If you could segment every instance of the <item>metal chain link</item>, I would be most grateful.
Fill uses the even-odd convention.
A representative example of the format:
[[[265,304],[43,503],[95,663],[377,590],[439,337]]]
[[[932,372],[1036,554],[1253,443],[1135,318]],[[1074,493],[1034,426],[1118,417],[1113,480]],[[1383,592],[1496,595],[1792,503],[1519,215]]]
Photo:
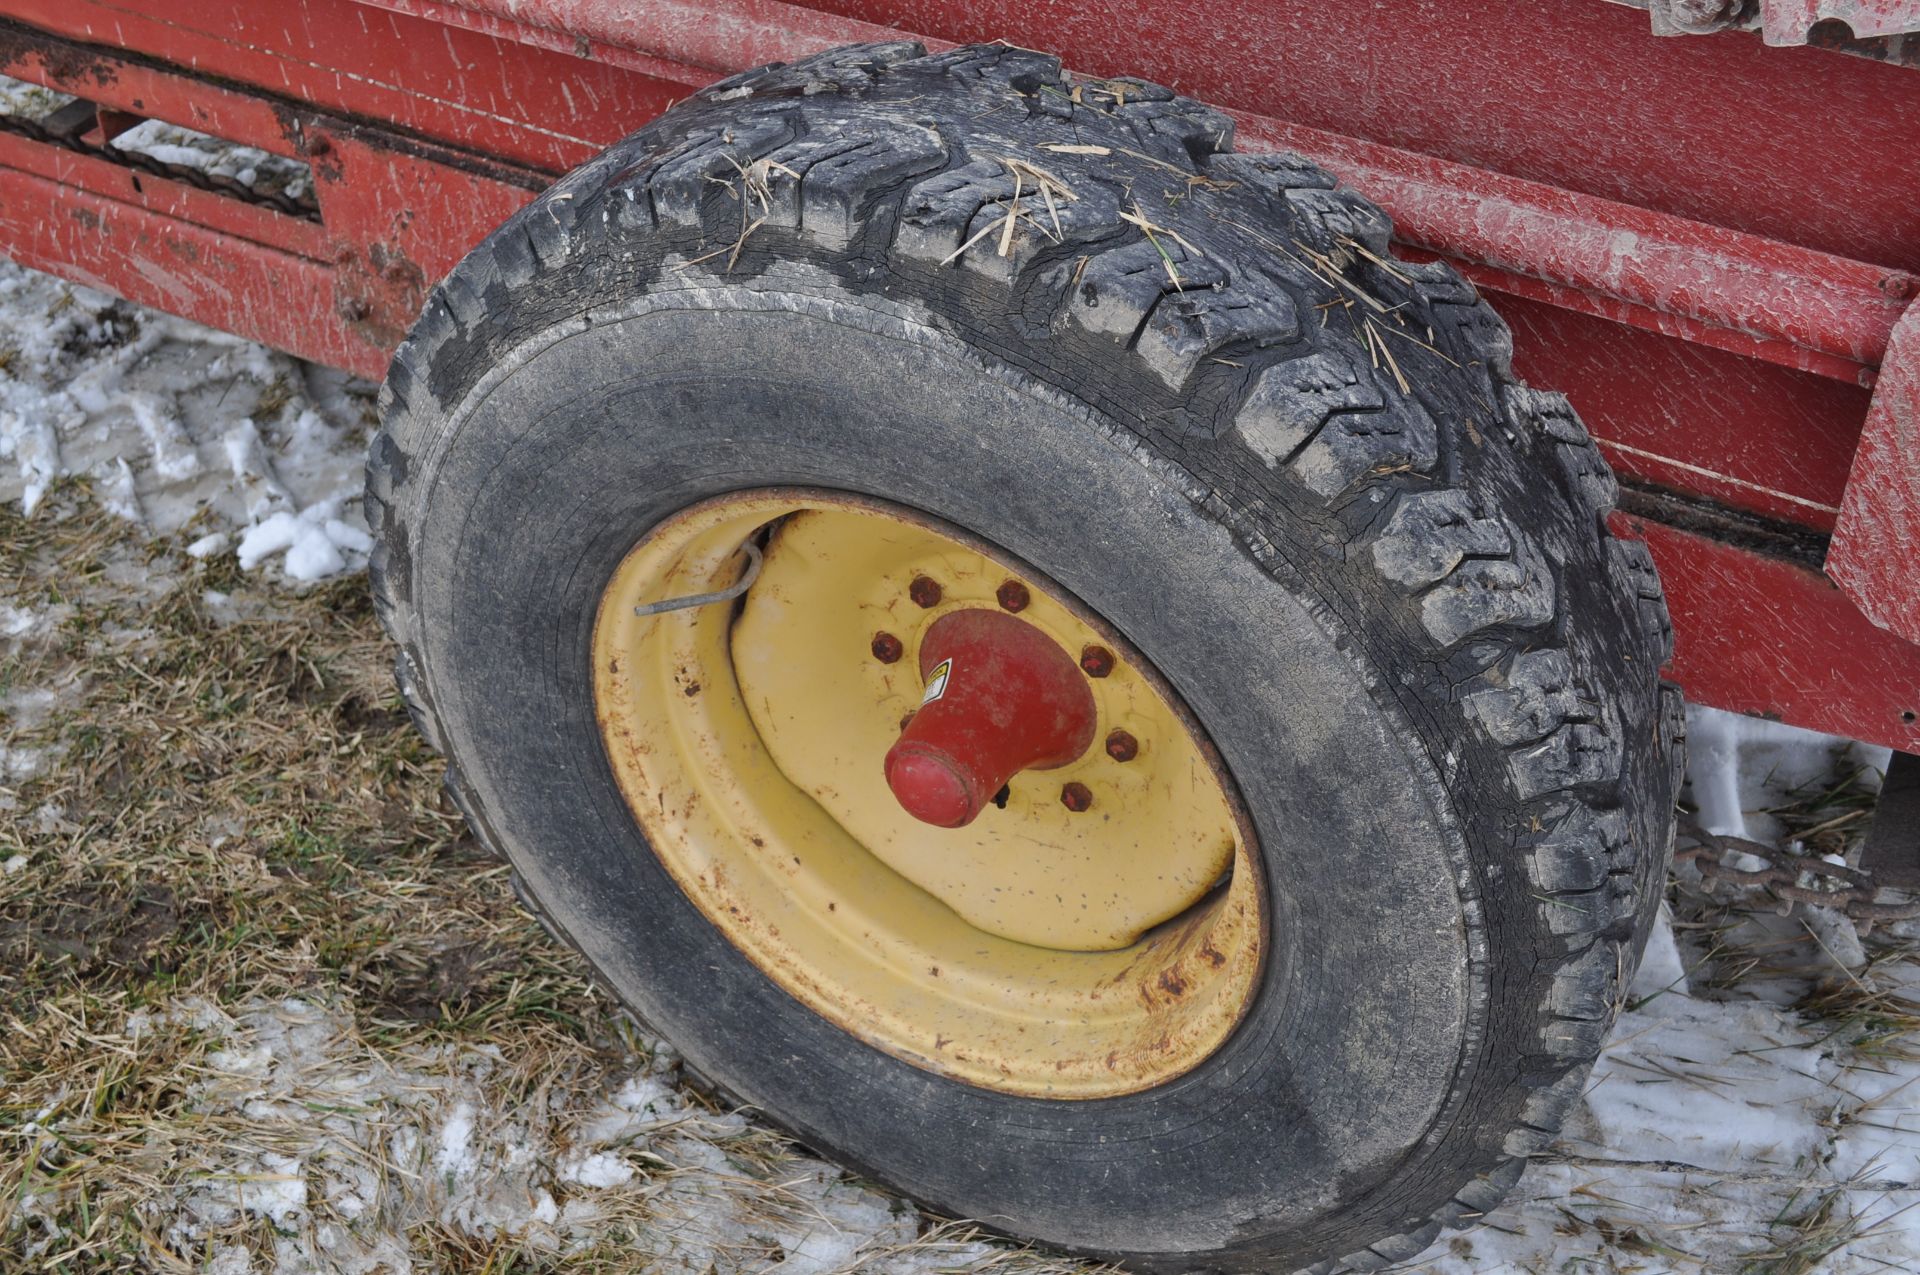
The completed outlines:
[[[229,176],[216,176],[189,165],[170,164],[136,151],[121,150],[109,144],[97,145],[47,129],[39,121],[16,115],[0,114],[0,130],[144,172],[314,222],[320,221],[319,204],[311,189],[298,196],[251,187]]]
[[[1679,835],[1695,843],[1674,853],[1675,864],[1692,863],[1709,883],[1722,882],[1757,888],[1774,898],[1784,916],[1797,904],[1836,909],[1858,924],[1864,935],[1875,923],[1920,918],[1920,900],[1907,903],[1882,903],[1875,900],[1877,890],[1868,874],[1856,868],[1742,838],[1710,833],[1694,820],[1683,816],[1679,822]],[[1722,860],[1733,851],[1759,858],[1766,866],[1755,871],[1728,865]]]

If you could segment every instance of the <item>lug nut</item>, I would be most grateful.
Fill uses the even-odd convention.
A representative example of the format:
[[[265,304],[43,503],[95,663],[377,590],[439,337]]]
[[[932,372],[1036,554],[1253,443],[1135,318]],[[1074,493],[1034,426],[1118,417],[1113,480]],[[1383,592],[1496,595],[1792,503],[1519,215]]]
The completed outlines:
[[[1115,663],[1113,654],[1107,648],[1097,645],[1089,645],[1084,647],[1079,660],[1080,667],[1089,677],[1104,678],[1110,674]]]
[[[909,596],[914,603],[924,609],[933,608],[941,602],[943,595],[942,587],[935,580],[923,575],[915,578],[909,586]]]
[[[1093,796],[1087,786],[1078,782],[1069,782],[1061,789],[1061,803],[1075,813],[1087,811],[1093,803]]]
[[[904,653],[903,643],[894,635],[884,632],[874,634],[871,645],[871,652],[876,659],[885,664],[896,663]]]
[[[997,601],[1002,608],[1009,612],[1018,612],[1023,610],[1029,605],[1030,595],[1027,587],[1015,580],[1007,580],[1000,585],[996,593]]]
[[[1127,730],[1115,729],[1108,734],[1105,743],[1105,750],[1113,760],[1124,763],[1133,760],[1138,754],[1138,741]]]

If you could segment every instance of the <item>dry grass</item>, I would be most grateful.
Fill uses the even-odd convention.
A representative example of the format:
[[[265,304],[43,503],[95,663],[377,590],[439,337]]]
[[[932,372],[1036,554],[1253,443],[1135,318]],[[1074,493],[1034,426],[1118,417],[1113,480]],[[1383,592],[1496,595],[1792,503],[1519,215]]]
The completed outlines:
[[[490,1033],[509,1020],[577,1036],[591,998],[568,963],[512,905],[500,867],[476,847],[439,791],[439,763],[415,737],[389,685],[388,656],[361,581],[353,578],[300,596],[249,591],[229,556],[200,567],[160,546],[128,546],[122,525],[87,508],[60,522],[0,514],[0,539],[14,547],[5,586],[15,599],[73,608],[53,634],[8,658],[0,684],[74,685],[74,694],[14,744],[62,749],[58,762],[20,785],[0,834],[0,858],[25,855],[26,867],[0,880],[0,969],[15,1025],[80,992],[134,1008],[180,994],[290,996],[331,980],[354,989],[371,1026]],[[173,577],[153,598],[111,583],[137,569]]]
[[[198,996],[220,1003],[323,993],[345,995],[367,1040],[487,1040],[521,1057],[591,1059],[597,1044],[587,1026],[605,1014],[572,962],[514,907],[500,867],[474,845],[439,792],[439,765],[414,735],[391,689],[386,648],[358,578],[298,596],[248,589],[228,556],[201,568],[162,545],[142,545],[70,487],[68,517],[27,519],[0,510],[0,542],[8,546],[0,588],[16,608],[60,607],[65,621],[0,662],[0,686],[72,686],[45,722],[9,733],[11,746],[53,749],[59,755],[13,790],[14,807],[0,815],[0,860],[26,859],[0,879],[0,1136],[0,1236],[24,1193],[61,1194],[64,1230],[96,1245],[63,1264],[73,1270],[142,1263],[153,1248],[133,1212],[155,1190],[136,1152],[162,1124],[178,1117],[206,1042],[190,1031],[130,1047],[123,1029],[130,1015]],[[22,1153],[19,1128],[76,1115],[38,1155]],[[155,595],[114,583],[145,571],[173,579]],[[243,596],[236,619],[208,591]]]
[[[667,1084],[662,1115],[638,1122],[607,1103],[624,1079],[671,1075],[670,1064],[589,983],[580,964],[514,905],[504,869],[477,847],[440,791],[440,764],[417,738],[391,687],[390,655],[359,577],[298,594],[239,573],[230,554],[199,564],[178,549],[201,529],[151,543],[97,510],[84,486],[69,483],[31,520],[0,511],[0,618],[29,612],[45,622],[0,645],[0,745],[40,753],[39,766],[0,795],[0,1272],[184,1271],[250,1254],[269,1269],[305,1254],[324,1268],[384,1270],[585,1271],[651,1268],[752,1269],[775,1263],[831,1201],[873,1199],[767,1132]],[[1052,1264],[910,1211],[847,1264],[1052,1270]],[[434,1158],[464,1103],[486,1188]],[[568,1176],[568,1159],[602,1147],[632,1170],[631,1180],[600,1188]],[[282,1217],[260,1203],[292,1185],[305,1193],[299,1213]],[[513,1225],[540,1196],[557,1221]],[[15,693],[62,687],[48,710]],[[633,1126],[616,1134],[582,1132],[611,1117]]]

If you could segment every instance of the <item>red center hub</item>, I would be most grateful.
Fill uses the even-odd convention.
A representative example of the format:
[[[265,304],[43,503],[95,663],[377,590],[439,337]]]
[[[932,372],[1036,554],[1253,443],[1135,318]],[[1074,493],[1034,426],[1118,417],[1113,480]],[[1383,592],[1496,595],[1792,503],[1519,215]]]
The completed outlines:
[[[1020,770],[1062,767],[1084,754],[1093,742],[1097,712],[1086,679],[1072,657],[1034,626],[1002,612],[970,609],[944,615],[930,627],[921,648],[920,665],[928,696],[884,759],[886,780],[902,807],[917,819],[941,827],[958,828],[972,821],[1001,788]]]

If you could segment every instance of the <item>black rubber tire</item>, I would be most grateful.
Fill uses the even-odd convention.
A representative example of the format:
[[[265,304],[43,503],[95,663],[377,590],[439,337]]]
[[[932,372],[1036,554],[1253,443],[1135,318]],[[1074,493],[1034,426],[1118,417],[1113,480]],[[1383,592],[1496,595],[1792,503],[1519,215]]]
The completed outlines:
[[[1657,680],[1672,638],[1646,549],[1607,534],[1615,482],[1565,399],[1514,382],[1505,326],[1447,266],[1391,261],[1386,217],[1299,158],[1232,154],[1228,119],[1149,83],[1064,78],[1054,58],[994,45],[929,56],[904,44],[859,47],[747,73],[702,92],[561,181],[478,248],[437,291],[393,365],[368,480],[374,584],[415,720],[449,759],[449,787],[478,834],[514,863],[536,908],[704,1078],[818,1148],[934,1207],[1027,1238],[1152,1269],[1372,1269],[1406,1257],[1497,1201],[1573,1104],[1640,952],[1668,861],[1682,748],[1680,697]],[[931,511],[1031,562],[1117,625],[1180,690],[1231,767],[1263,844],[1273,954],[1246,1020],[1218,1053],[1178,1080],[1132,1096],[1077,1103],[1012,1097],[947,1080],[857,1043],[783,994],[708,925],[663,872],[619,798],[594,722],[587,654],[595,603],[616,562],[649,527],[700,498],[784,483],[860,491]],[[1006,257],[996,229],[1015,193],[1011,159],[1044,171],[1075,196],[1023,222]]]

